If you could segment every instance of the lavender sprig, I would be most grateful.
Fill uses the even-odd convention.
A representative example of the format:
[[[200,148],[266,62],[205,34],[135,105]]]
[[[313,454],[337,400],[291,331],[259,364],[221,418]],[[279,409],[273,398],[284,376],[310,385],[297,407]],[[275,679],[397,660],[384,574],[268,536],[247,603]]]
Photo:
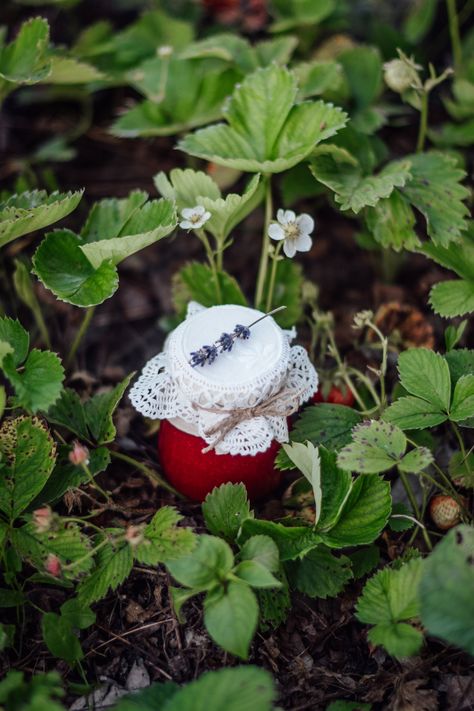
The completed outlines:
[[[231,351],[237,339],[246,340],[250,338],[251,333],[250,329],[262,320],[269,316],[286,308],[286,306],[280,306],[259,318],[247,326],[240,324],[236,324],[233,331],[230,333],[225,332],[211,345],[204,345],[197,350],[190,353],[190,357],[189,364],[193,367],[201,366],[202,367],[206,364],[212,364],[216,359],[220,353]]]

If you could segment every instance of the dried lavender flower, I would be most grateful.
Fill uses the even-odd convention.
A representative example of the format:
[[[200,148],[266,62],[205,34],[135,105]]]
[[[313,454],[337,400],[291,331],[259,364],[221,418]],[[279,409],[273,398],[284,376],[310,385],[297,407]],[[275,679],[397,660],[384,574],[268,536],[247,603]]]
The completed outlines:
[[[234,344],[234,340],[236,337],[235,330],[231,333],[222,333],[220,337],[217,342],[223,352],[226,351],[231,351]]]
[[[199,349],[190,353],[189,364],[193,367],[202,367],[206,364],[211,364],[215,361],[219,354],[226,351],[230,352],[234,345],[235,340],[239,338],[245,340],[249,339],[251,334],[250,328],[265,318],[287,307],[281,306],[267,313],[266,314],[247,326],[241,324],[237,324],[231,333],[224,332],[212,345],[204,345]]]

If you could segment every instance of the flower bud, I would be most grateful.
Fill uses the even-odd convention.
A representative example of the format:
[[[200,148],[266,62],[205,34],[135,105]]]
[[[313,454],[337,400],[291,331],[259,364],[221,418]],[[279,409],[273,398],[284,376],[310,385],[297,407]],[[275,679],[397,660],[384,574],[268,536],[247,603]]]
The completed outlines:
[[[400,94],[421,84],[418,72],[423,68],[399,50],[399,59],[395,59],[385,63],[383,67],[384,69],[384,78],[387,85],[391,90]]]
[[[40,534],[46,532],[50,529],[52,521],[53,516],[53,512],[49,506],[44,506],[33,511],[32,517],[36,532]]]
[[[125,532],[125,538],[132,548],[136,547],[144,541],[144,536],[143,534],[144,526],[129,525]]]
[[[89,451],[86,447],[76,440],[73,445],[73,447],[68,456],[70,462],[74,465],[78,466],[89,463]]]
[[[46,561],[45,566],[45,570],[51,575],[55,577],[59,577],[61,572],[61,564],[59,558],[53,554],[49,554]]]
[[[371,310],[363,310],[354,315],[353,321],[354,323],[353,327],[357,329],[363,328],[369,324],[373,318],[374,314]]]

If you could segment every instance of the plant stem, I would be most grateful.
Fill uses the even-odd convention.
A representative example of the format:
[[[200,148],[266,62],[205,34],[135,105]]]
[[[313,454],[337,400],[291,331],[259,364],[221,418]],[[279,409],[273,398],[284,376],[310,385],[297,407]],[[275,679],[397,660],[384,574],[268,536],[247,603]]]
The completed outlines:
[[[141,471],[153,482],[170,492],[182,498],[185,498],[155,471],[150,467],[134,458],[117,451],[110,450],[110,453],[113,458],[120,460]]]
[[[421,517],[420,510],[409,481],[407,475],[403,471],[399,470],[399,474],[409,500],[415,513],[416,518],[421,522]],[[422,530],[423,536],[427,546],[430,551],[432,550],[432,544],[427,530],[423,526]]]
[[[456,4],[456,0],[446,0],[448,19],[454,67],[456,72],[459,73],[462,65],[462,50]]]
[[[328,328],[327,333],[331,348],[331,352],[336,361],[342,378],[353,395],[361,410],[366,411],[367,407],[353,384],[348,372],[348,370],[339,353],[332,331]]]
[[[266,176],[265,181],[265,213],[264,226],[262,238],[262,249],[260,259],[255,298],[255,305],[257,309],[262,305],[263,297],[267,273],[269,253],[269,242],[268,229],[272,218],[273,210],[271,184],[271,180],[270,176]]]
[[[88,329],[96,308],[95,305],[91,307],[87,308],[85,315],[81,324],[77,332],[65,362],[66,368],[70,367],[75,357],[79,347]]]
[[[423,151],[425,142],[428,124],[428,96],[427,92],[423,90],[421,96],[421,100],[420,119],[418,137],[417,141],[416,152],[418,153]]]
[[[452,421],[451,424],[459,444],[463,460],[469,475],[471,474],[470,466],[469,465],[468,454],[466,450],[462,436],[458,426],[455,422]]]
[[[74,522],[79,524],[83,526],[88,526],[95,529],[98,533],[103,534],[103,529],[97,526],[89,521],[85,520],[85,518],[69,517],[68,515],[67,520],[67,522]]]
[[[223,271],[223,259],[224,245],[225,239],[220,235],[216,240],[216,262],[218,271]]]
[[[266,305],[266,310],[267,312],[271,310],[275,284],[277,270],[277,266],[279,261],[279,256],[284,240],[281,240],[277,245],[272,256],[272,264],[269,287],[268,289]]]
[[[37,326],[44,343],[49,350],[51,350],[51,342],[46,324],[39,304],[35,304],[37,305],[30,307]]]
[[[215,256],[206,233],[205,231],[200,229],[196,231],[199,238],[204,246],[211,270],[213,274],[213,277],[215,284],[217,303],[222,305],[222,295],[218,272],[218,269],[216,263]]]
[[[362,414],[372,413],[378,410],[380,411],[381,405],[380,398],[370,378],[355,368],[349,367],[347,369],[348,374],[353,374],[359,381],[365,385],[373,399],[376,406],[369,409],[371,410],[365,410]]]
[[[458,427],[456,423],[452,421],[451,420],[451,425],[459,444],[461,452],[464,458],[466,457],[466,452],[464,442],[462,436]]]
[[[109,538],[104,538],[96,547],[89,550],[87,554],[72,562],[63,566],[63,570],[71,571],[79,565],[92,557],[102,548],[109,543]]]
[[[382,359],[379,373],[380,391],[380,413],[386,408],[387,402],[385,380],[387,369],[388,339],[382,333],[378,327],[371,320],[368,325],[373,330],[380,340],[382,348]]]
[[[95,480],[87,464],[85,462],[81,464],[81,467],[86,474],[89,480],[90,485],[104,497],[107,502],[110,502],[111,498],[109,494],[104,490],[100,486]]]

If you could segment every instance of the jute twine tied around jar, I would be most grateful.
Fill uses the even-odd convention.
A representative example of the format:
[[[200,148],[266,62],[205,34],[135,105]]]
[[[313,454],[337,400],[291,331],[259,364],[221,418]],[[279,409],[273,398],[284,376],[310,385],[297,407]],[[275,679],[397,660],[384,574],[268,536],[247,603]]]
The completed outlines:
[[[295,413],[299,408],[301,404],[299,398],[303,394],[304,390],[295,391],[289,387],[284,387],[264,401],[253,406],[242,408],[238,408],[231,410],[223,410],[219,408],[202,408],[197,405],[192,405],[197,409],[201,409],[207,412],[217,414],[227,414],[227,417],[217,423],[204,432],[205,436],[210,437],[217,435],[216,439],[201,451],[206,453],[216,448],[235,427],[245,420],[252,419],[260,416],[273,417],[287,417]]]

